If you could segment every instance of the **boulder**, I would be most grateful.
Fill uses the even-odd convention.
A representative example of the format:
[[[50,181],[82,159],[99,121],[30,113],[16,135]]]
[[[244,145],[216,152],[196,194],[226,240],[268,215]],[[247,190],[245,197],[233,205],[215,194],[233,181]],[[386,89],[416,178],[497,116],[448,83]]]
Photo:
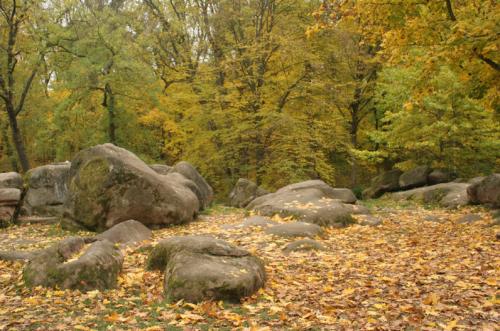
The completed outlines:
[[[29,170],[26,176],[28,189],[23,202],[23,211],[29,215],[50,216],[61,216],[64,211],[64,205],[68,196],[68,184],[69,172],[71,164],[68,162],[42,166]]]
[[[235,186],[229,195],[229,205],[233,207],[241,208],[245,208],[251,201],[258,197],[268,194],[269,192],[259,187],[251,181],[246,179],[240,178],[237,182]]]
[[[423,219],[424,221],[438,223],[442,223],[443,221],[440,217],[433,215],[426,215]]]
[[[480,215],[474,214],[468,214],[461,216],[457,221],[457,223],[462,224],[468,224],[476,222],[482,220],[482,218]]]
[[[289,223],[285,223],[273,226],[266,229],[265,230],[266,233],[282,237],[314,237],[323,233],[323,231],[321,227],[315,224],[306,223],[302,222],[293,222]]]
[[[77,224],[89,230],[102,231],[122,222],[133,219],[151,228],[155,228],[175,224],[182,224],[193,220],[200,209],[200,203],[196,195],[180,181],[173,177],[163,176],[158,174],[131,152],[110,144],[105,144],[89,148],[78,153],[72,162],[69,177],[69,195],[66,206],[68,212],[64,215],[69,221]]]
[[[399,178],[403,172],[398,169],[392,169],[394,170],[387,171],[372,179],[370,187],[363,191],[363,199],[371,199],[378,198],[387,192],[391,192],[399,190]]]
[[[500,173],[495,173],[475,183],[471,184],[467,190],[467,192],[472,203],[479,204],[486,204],[496,208],[500,207]]]
[[[11,224],[14,215],[21,198],[21,190],[16,188],[0,188],[0,227],[5,227]]]
[[[467,189],[470,184],[464,183],[458,183],[453,182],[449,183],[443,183],[400,192],[393,193],[389,196],[395,200],[412,200],[425,203],[437,205],[448,208],[455,208],[469,204],[469,198],[467,194]]]
[[[42,286],[45,287],[55,287],[63,289],[77,289],[83,291],[88,291],[97,289],[102,290],[116,287],[118,275],[122,267],[123,261],[123,256],[118,248],[113,244],[106,240],[98,241],[91,244],[81,256],[72,259],[72,257],[78,254],[85,247],[85,239],[78,237],[70,237],[46,249],[37,252],[30,260],[23,270],[23,277],[26,285],[30,287]]]
[[[405,190],[409,189],[423,186],[427,185],[427,179],[432,170],[429,166],[419,166],[403,173],[399,178],[399,183],[400,189]]]
[[[364,215],[358,215],[356,216],[357,222],[359,225],[366,226],[378,226],[382,224],[384,222],[380,218],[370,215],[362,214]]]
[[[252,217],[245,218],[240,226],[241,227],[245,228],[250,227],[267,227],[275,225],[279,224],[278,223],[273,221],[267,217],[259,216],[250,216]]]
[[[113,243],[117,244],[121,244],[128,245],[147,240],[149,240],[152,238],[152,234],[151,230],[141,223],[134,220],[130,220],[120,223],[105,231],[97,235],[95,239],[102,240],[107,240]]]
[[[326,226],[343,227],[353,222],[351,215],[358,212],[364,211],[363,207],[345,202],[355,202],[355,198],[351,191],[348,195],[344,189],[334,189],[323,182],[318,180],[309,181],[290,185],[283,188],[274,193],[268,194],[257,198],[250,203],[247,208],[255,211],[261,215],[266,216],[278,215],[282,217],[287,217],[291,216],[301,221]]]
[[[290,243],[286,245],[283,249],[284,252],[287,253],[298,251],[303,251],[318,250],[322,251],[326,250],[325,246],[322,245],[322,244],[315,240],[311,239],[301,239]]]
[[[16,188],[0,188],[0,206],[15,206],[19,203],[21,196],[21,190]]]
[[[207,208],[213,200],[214,193],[212,188],[200,174],[193,165],[185,161],[181,161],[173,166],[171,171],[178,173],[182,175],[186,178],[194,183],[198,188],[199,194],[199,198],[202,208]]]
[[[224,241],[204,236],[186,236],[182,237],[172,237],[162,241],[154,247],[149,257],[148,268],[165,271],[164,282],[164,289],[167,300],[177,301],[182,299],[189,302],[198,302],[206,300],[225,300],[237,302],[242,298],[251,295],[264,285],[266,276],[264,266],[261,260],[244,250],[238,248]]]
[[[19,173],[15,172],[9,172],[5,173],[0,173],[0,188],[15,188],[21,190],[23,187],[23,179],[21,175]]]
[[[23,251],[0,251],[0,260],[9,261],[25,260],[29,260],[33,258],[34,257],[34,253],[33,252]]]
[[[353,222],[351,215],[358,209],[360,210],[364,207],[353,205],[343,204],[337,200],[322,198],[322,193],[315,189],[311,189],[298,192],[292,191],[270,194],[261,197],[254,200],[247,208],[251,208],[258,213],[265,216],[271,216],[278,215],[282,217],[292,217],[298,220],[323,226],[343,227],[348,225]]]
[[[344,188],[334,188],[330,186],[324,182],[320,180],[309,180],[307,181],[301,182],[289,185],[282,188],[275,192],[279,194],[291,192],[295,192],[299,193],[303,191],[308,191],[314,189],[321,192],[321,197],[324,198],[334,199],[338,200],[343,203],[354,204],[357,200],[354,194],[350,189]]]
[[[446,183],[451,182],[454,178],[454,176],[449,172],[445,170],[437,169],[430,172],[427,178],[427,181],[429,185],[433,185],[441,183]]]

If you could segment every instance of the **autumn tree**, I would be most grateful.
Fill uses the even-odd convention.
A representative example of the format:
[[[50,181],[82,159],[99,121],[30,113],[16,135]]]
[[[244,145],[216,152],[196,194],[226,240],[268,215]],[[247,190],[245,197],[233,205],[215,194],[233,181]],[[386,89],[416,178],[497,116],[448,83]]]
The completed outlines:
[[[43,33],[43,29],[36,31],[36,15],[41,9],[38,2],[18,0],[2,1],[0,3],[0,34],[1,38],[0,45],[0,97],[4,104],[4,109],[7,114],[9,126],[12,134],[12,138],[22,170],[27,171],[31,167],[23,139],[22,133],[18,121],[19,115],[24,111],[27,98],[48,49],[37,34]],[[4,135],[5,144],[9,150],[8,143]]]

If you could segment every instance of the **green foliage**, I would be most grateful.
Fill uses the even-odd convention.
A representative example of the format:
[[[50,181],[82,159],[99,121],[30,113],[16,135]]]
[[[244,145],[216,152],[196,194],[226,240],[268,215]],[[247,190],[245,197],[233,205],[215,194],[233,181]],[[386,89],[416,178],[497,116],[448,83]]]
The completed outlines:
[[[372,133],[372,139],[386,152],[385,156],[403,164],[403,168],[417,164],[430,164],[437,168],[447,168],[468,176],[491,171],[500,155],[500,132],[495,120],[495,114],[485,109],[480,101],[471,97],[469,86],[464,82],[448,66],[443,66],[436,76],[427,82],[427,89],[433,92],[423,96],[419,101],[412,98],[412,90],[416,87],[419,70],[414,68],[388,68],[381,74],[377,88],[376,104],[378,109],[383,115],[381,130]]]
[[[134,152],[147,162],[173,164],[181,160],[191,161],[209,181],[222,200],[239,177],[246,177],[271,190],[303,179],[318,178],[337,186],[364,186],[376,170],[397,164],[404,168],[421,162],[452,169],[465,176],[498,170],[498,83],[496,32],[497,5],[476,0],[468,2],[452,1],[455,19],[451,21],[444,2],[397,1],[392,3],[373,1],[257,1],[239,2],[224,0],[190,1],[128,0],[96,1],[55,0],[40,5],[19,7],[25,12],[15,49],[19,54],[14,74],[13,99],[17,105],[23,86],[33,69],[37,70],[23,109],[17,118],[31,166],[70,159],[82,148],[110,141]],[[1,171],[18,168],[17,146],[10,135],[11,125],[5,113],[0,119]],[[6,77],[8,21],[0,14],[0,77]],[[11,10],[11,1],[1,2],[5,10]]]

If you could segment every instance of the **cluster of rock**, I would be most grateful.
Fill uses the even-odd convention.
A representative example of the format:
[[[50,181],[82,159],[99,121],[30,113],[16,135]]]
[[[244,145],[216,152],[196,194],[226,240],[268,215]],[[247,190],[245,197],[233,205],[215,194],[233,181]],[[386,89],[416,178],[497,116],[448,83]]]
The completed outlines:
[[[192,165],[186,162],[180,162],[172,167],[164,165],[153,165],[149,166],[132,153],[111,144],[105,144],[92,147],[79,152],[71,162],[46,165],[32,169],[25,176],[26,193],[22,201],[23,179],[18,173],[8,173],[0,174],[0,219],[9,223],[17,207],[24,216],[53,216],[62,218],[64,227],[98,231],[102,231],[129,219],[134,219],[152,228],[185,223],[194,219],[201,210],[209,206],[213,199],[213,191],[211,187]]]
[[[369,188],[363,191],[363,196],[365,199],[378,198],[385,193],[411,189],[428,185],[433,185],[443,183],[451,182],[454,178],[452,174],[443,170],[433,170],[427,166],[419,166],[405,172],[398,169],[393,169],[383,173],[373,179]]]
[[[493,205],[500,199],[500,183],[499,174],[493,174],[487,177],[477,177],[465,182],[460,179],[454,180],[454,176],[449,172],[442,170],[433,170],[429,167],[425,166],[420,166],[405,172],[398,169],[394,169],[381,174],[373,179],[369,188],[362,192],[365,199],[378,198],[387,193],[391,193],[390,197],[396,200],[415,200],[440,205],[444,207],[453,208],[473,203],[477,203]]]
[[[266,277],[263,261],[248,252],[221,240],[205,236],[186,236],[182,237],[171,237],[160,242],[153,248],[148,259],[147,268],[165,272],[164,288],[166,298],[175,301],[183,299],[189,302],[199,302],[205,300],[218,300],[237,301],[254,293],[264,285]],[[121,249],[152,238],[151,230],[141,223],[134,220],[127,220],[93,237],[70,237],[58,242],[47,248],[30,252],[0,252],[0,259],[9,260],[27,260],[23,273],[23,278],[27,287],[41,286],[45,287],[85,291],[110,289],[117,286],[118,276],[122,270],[124,257]]]
[[[233,206],[239,206],[246,205],[246,208],[262,216],[271,216],[278,215],[283,218],[291,217],[298,221],[315,224],[321,226],[344,227],[354,222],[352,215],[359,214],[369,214],[368,209],[360,205],[356,204],[357,200],[355,196],[351,190],[346,188],[334,188],[320,180],[311,180],[293,184],[284,187],[273,193],[261,194],[255,194],[260,190],[255,184],[248,181],[240,179],[229,198]],[[241,189],[243,188],[251,188],[253,189]],[[235,203],[236,201],[245,203]]]
[[[24,260],[28,261],[23,270],[23,278],[27,286],[32,287],[39,286],[66,289],[77,289],[83,291],[88,291],[97,289],[102,290],[117,287],[117,278],[122,269],[124,257],[119,247],[135,244],[142,241],[151,239],[152,234],[150,230],[142,224],[134,220],[128,220],[94,237],[70,237],[58,242],[47,248],[34,251],[18,251],[0,252],[0,259],[7,260]]]

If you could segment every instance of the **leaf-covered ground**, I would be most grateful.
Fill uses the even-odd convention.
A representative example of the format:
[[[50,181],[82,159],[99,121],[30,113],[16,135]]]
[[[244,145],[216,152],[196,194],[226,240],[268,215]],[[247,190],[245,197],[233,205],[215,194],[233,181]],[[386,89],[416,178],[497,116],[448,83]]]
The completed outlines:
[[[500,321],[498,308],[499,242],[495,238],[496,228],[488,225],[492,218],[486,211],[474,210],[484,217],[482,221],[464,225],[455,222],[460,216],[472,212],[467,209],[453,212],[437,209],[380,207],[377,213],[384,220],[383,225],[373,228],[356,225],[343,229],[332,229],[316,239],[327,247],[327,251],[296,252],[286,256],[281,248],[292,240],[265,235],[260,229],[231,229],[229,225],[239,223],[245,216],[240,210],[217,209],[193,224],[154,231],[154,241],[128,250],[118,288],[110,291],[81,293],[77,291],[38,288],[26,289],[21,278],[22,263],[0,261],[0,330],[129,330],[208,330],[212,329],[275,330],[495,330]],[[144,270],[149,245],[170,235],[210,234],[245,248],[265,260],[268,277],[266,287],[239,305],[211,302],[195,305],[182,302],[168,303],[162,299],[162,274]],[[0,233],[1,250],[43,247],[68,235],[54,225],[29,225],[7,229]]]

